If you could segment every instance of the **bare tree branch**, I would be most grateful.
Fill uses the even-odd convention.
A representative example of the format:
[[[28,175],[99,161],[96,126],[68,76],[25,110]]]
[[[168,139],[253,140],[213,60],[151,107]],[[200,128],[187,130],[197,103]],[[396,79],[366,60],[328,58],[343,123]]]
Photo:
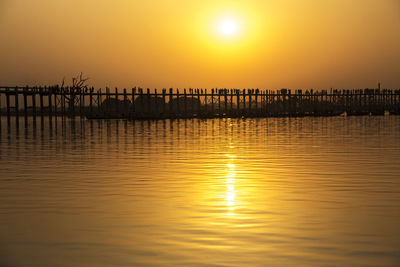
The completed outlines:
[[[75,103],[78,103],[78,99],[79,100],[77,96],[81,93],[88,90],[88,85],[85,83],[90,79],[89,77],[85,78],[84,77],[83,73],[81,71],[76,77],[72,77],[72,84],[63,96],[68,102],[69,106],[71,110],[71,114],[73,111]],[[65,77],[64,77],[61,84],[61,89],[64,90],[65,82]]]

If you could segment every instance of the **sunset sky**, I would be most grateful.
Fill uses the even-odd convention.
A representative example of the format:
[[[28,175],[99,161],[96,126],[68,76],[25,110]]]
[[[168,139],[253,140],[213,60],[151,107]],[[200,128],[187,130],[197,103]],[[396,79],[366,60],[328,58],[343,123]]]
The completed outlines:
[[[90,77],[90,84],[97,87],[130,87],[137,86],[155,88],[183,87],[208,88],[218,87],[237,88],[356,88],[375,87],[379,79],[385,88],[400,88],[400,0],[238,0],[234,1],[204,0],[150,0],[146,1],[126,0],[0,0],[0,85],[18,85],[55,84],[80,72]]]

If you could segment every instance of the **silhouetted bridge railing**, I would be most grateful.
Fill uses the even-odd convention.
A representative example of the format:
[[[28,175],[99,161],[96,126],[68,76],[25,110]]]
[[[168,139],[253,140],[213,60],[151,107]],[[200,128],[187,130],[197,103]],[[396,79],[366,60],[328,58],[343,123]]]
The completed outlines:
[[[116,89],[112,92],[108,89],[104,92],[93,88],[81,89],[80,88],[51,86],[52,87],[0,87],[0,116],[23,116],[27,118],[28,116],[71,117],[78,116],[97,119],[107,118],[147,119],[209,117],[271,117],[294,116],[331,116],[341,114],[345,112],[349,115],[382,115],[386,112],[398,115],[400,114],[400,90],[378,89],[366,89],[318,91],[310,90],[293,90],[283,89],[274,91],[270,90],[248,89],[241,90],[237,89],[186,89],[182,90],[164,89],[160,92],[134,88],[129,91],[125,89],[121,90]]]

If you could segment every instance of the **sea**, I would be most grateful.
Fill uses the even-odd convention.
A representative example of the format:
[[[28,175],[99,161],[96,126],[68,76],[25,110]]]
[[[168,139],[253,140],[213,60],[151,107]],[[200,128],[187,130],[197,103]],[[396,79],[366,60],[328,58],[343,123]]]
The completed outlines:
[[[0,267],[32,267],[184,266],[400,266],[400,116],[353,116],[288,118],[206,119],[186,119],[143,121],[46,118],[11,119],[1,118],[0,129]]]

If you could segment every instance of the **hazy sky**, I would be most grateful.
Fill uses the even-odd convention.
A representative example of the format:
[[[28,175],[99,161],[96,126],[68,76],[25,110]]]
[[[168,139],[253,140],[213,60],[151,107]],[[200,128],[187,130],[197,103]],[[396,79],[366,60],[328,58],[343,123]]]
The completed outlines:
[[[155,88],[183,87],[288,88],[331,88],[374,87],[380,79],[385,87],[400,88],[400,0],[241,0],[229,1],[207,0],[107,0],[0,0],[0,85],[53,84],[59,83],[64,76],[68,78],[81,71],[91,78],[90,83],[97,87],[130,87],[137,86]],[[226,37],[220,30],[220,26],[227,20],[238,30]]]

